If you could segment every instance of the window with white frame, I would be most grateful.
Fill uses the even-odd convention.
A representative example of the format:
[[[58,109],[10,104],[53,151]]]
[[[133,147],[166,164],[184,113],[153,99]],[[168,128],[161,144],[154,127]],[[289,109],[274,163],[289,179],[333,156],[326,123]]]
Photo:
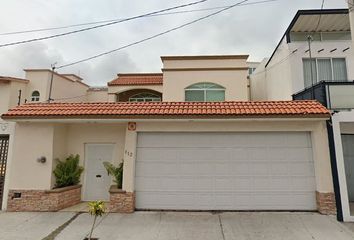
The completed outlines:
[[[314,84],[321,81],[348,81],[347,76],[347,69],[346,62],[345,58],[313,58],[311,63],[309,58],[304,58],[303,60],[304,82],[305,88],[312,86],[312,78]]]
[[[161,97],[155,94],[149,93],[140,93],[135,95],[134,95],[129,98],[129,102],[157,102],[161,101]]]
[[[31,101],[36,102],[34,101],[39,101],[40,99],[40,95],[39,91],[35,90],[37,91],[33,91],[31,97]]]
[[[225,88],[219,85],[212,83],[198,83],[190,86],[185,89],[185,101],[209,102],[221,101],[225,101]]]

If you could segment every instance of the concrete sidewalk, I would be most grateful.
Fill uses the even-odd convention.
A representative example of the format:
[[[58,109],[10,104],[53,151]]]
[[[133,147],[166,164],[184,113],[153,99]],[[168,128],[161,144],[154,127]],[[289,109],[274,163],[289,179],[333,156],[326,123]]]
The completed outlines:
[[[354,240],[354,233],[349,230],[352,224],[344,224],[337,222],[333,216],[325,216],[314,213],[248,213],[244,212],[236,213],[226,213],[214,214],[210,213],[162,212],[137,212],[133,214],[109,214],[97,220],[99,224],[93,234],[101,240],[121,239],[128,240],[178,240],[256,240],[311,240],[315,239],[326,240]],[[57,213],[0,213],[0,239],[37,239],[42,239],[47,236],[58,227],[70,219],[75,214],[59,212]],[[55,239],[62,240],[82,240],[88,234],[93,219],[87,213],[83,213],[67,226]]]

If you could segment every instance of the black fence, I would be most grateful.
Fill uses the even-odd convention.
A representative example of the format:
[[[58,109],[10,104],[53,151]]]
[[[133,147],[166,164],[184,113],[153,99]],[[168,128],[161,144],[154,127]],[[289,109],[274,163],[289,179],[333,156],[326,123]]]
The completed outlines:
[[[322,81],[318,83],[299,92],[292,95],[294,101],[295,100],[316,100],[318,101],[327,108],[329,109],[333,109],[332,107],[330,95],[330,86],[337,86],[341,85],[342,86],[349,85],[354,86],[354,81],[342,81],[338,82],[330,81]]]

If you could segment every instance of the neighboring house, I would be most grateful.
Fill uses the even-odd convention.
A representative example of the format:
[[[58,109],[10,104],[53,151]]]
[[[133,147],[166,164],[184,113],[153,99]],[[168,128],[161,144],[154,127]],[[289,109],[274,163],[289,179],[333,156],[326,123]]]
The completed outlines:
[[[315,99],[331,110],[332,119],[327,123],[331,153],[333,175],[336,192],[339,219],[346,221],[354,221],[354,147],[354,103],[354,51],[350,19],[353,20],[353,13],[345,9],[332,9],[328,10],[302,10],[297,13],[270,59],[264,60],[251,77],[252,100],[294,100]],[[312,65],[309,57],[310,53],[307,40],[309,34],[314,39],[311,43]]]
[[[25,69],[25,79],[4,76],[0,76],[0,115],[17,106],[26,103],[42,103],[48,101],[50,92],[51,92],[51,102],[107,102],[108,100],[107,88],[89,88],[89,86],[83,82],[83,79],[73,74],[61,74],[45,69]],[[11,159],[13,138],[15,129],[15,124],[11,122],[6,122],[0,119],[0,204],[3,196],[6,168],[8,159]],[[53,76],[52,86],[52,90],[50,90],[51,80]]]
[[[272,55],[265,63],[260,65],[252,76],[251,84],[252,88],[253,96],[252,100],[291,100],[293,94],[311,86],[311,85],[324,80],[331,81],[345,81],[349,79],[354,79],[354,51],[351,47],[351,35],[348,9],[328,9],[324,10],[299,10],[290,24]],[[312,44],[312,74],[310,63],[307,38],[310,34],[313,39]],[[261,89],[265,89],[264,96],[257,94]],[[313,76],[313,84],[311,76]]]
[[[324,214],[335,214],[335,205],[326,127],[326,122],[330,117],[328,110],[315,101],[270,101],[250,102],[249,90],[247,56],[243,55],[225,56],[176,56],[162,57],[163,65],[162,74],[121,74],[108,84],[109,103],[72,103],[28,104],[17,107],[2,116],[5,120],[16,122],[13,157],[9,163],[8,185],[5,191],[8,197],[2,205],[10,211],[36,211],[57,210],[73,203],[58,206],[49,199],[48,191],[54,187],[53,172],[56,158],[62,159],[71,154],[79,154],[81,158],[80,164],[85,168],[82,178],[82,191],[70,192],[72,199],[110,201],[110,210],[121,212],[131,212],[136,209],[171,210],[316,210]],[[118,192],[108,192],[112,182],[101,162],[107,161],[117,164],[124,160],[123,189]],[[37,162],[37,158],[46,159],[45,163]],[[32,205],[39,195],[41,200]]]

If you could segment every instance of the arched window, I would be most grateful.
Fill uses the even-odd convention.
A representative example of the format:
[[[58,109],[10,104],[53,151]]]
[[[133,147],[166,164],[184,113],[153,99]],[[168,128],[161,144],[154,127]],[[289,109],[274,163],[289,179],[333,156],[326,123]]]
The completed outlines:
[[[33,91],[31,97],[31,101],[39,101],[40,99],[40,95],[39,91]]]
[[[219,85],[212,83],[198,83],[190,86],[185,89],[185,101],[209,102],[220,101],[225,101],[225,88]]]
[[[135,95],[134,95],[129,98],[129,102],[157,102],[161,101],[161,97],[155,94],[149,93],[140,93]]]

